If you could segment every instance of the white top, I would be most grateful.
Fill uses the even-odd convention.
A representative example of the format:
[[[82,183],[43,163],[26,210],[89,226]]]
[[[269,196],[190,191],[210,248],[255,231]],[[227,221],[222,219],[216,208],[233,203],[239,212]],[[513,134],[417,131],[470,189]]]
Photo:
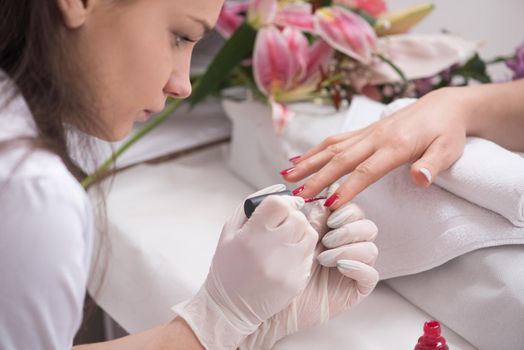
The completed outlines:
[[[93,219],[88,197],[80,185],[57,156],[45,151],[30,151],[20,148],[0,151],[0,349],[70,349],[74,336],[80,325],[93,243]],[[0,141],[23,135],[35,135],[35,128],[29,109],[20,95],[6,105],[6,82],[1,82],[0,87]],[[26,154],[30,155],[13,172],[14,168]]]

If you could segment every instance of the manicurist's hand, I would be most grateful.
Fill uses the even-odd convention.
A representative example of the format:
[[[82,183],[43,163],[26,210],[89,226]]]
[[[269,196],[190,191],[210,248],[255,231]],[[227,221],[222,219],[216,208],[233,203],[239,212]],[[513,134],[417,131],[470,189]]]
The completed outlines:
[[[318,234],[300,210],[304,205],[302,198],[289,196],[268,196],[257,208],[248,220],[244,214],[243,205],[239,206],[234,214],[225,224],[206,280],[198,293],[188,303],[176,305],[174,309],[188,324],[206,349],[236,349],[246,336],[254,332],[260,324],[286,307],[305,287],[309,278],[313,262],[315,246],[318,241]],[[253,195],[257,195],[285,190],[284,185],[275,185]]]
[[[304,330],[323,323],[349,309],[371,293],[377,283],[379,276],[373,265],[377,257],[377,249],[373,241],[377,234],[377,228],[373,222],[364,218],[364,214],[359,207],[351,203],[332,213],[320,202],[306,204],[307,217],[311,224],[317,231],[322,239],[318,244],[315,251],[315,261],[312,267],[310,280],[303,292],[294,299],[289,306],[265,322],[239,347],[243,350],[260,350],[271,349],[278,340],[293,333]]]

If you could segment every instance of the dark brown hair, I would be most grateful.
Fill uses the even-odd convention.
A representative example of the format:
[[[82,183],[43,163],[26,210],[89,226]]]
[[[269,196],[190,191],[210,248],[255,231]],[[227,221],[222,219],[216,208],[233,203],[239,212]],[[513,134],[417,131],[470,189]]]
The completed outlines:
[[[68,131],[66,124],[72,125],[81,130],[101,133],[101,127],[94,116],[97,108],[90,98],[86,83],[81,76],[79,67],[82,63],[82,58],[75,54],[74,39],[63,24],[61,14],[56,0],[0,0],[0,12],[2,16],[0,23],[0,67],[5,73],[28,104],[37,127],[38,135],[33,144],[47,149],[60,156],[71,173],[79,180],[85,176],[85,172],[71,156],[67,138]],[[75,137],[75,147],[91,148],[89,138]],[[93,164],[97,161],[92,154],[93,159],[82,159]]]
[[[76,179],[80,181],[85,175],[85,171],[76,161],[81,161],[83,166],[93,167],[97,162],[95,148],[90,138],[75,131],[74,150],[70,149],[68,137],[72,131],[67,125],[73,125],[78,129],[94,134],[103,135],[102,127],[95,117],[96,107],[90,97],[86,82],[81,75],[82,58],[76,55],[74,44],[74,34],[63,25],[62,16],[56,0],[0,0],[0,69],[6,73],[8,81],[14,85],[14,93],[8,100],[21,94],[27,103],[35,122],[38,134],[36,138],[8,140],[0,144],[0,151],[16,146],[20,143],[30,144],[29,151],[42,148],[59,155],[66,166]],[[106,226],[104,192],[99,186],[96,190],[101,201],[95,207],[99,248],[95,257],[96,265],[106,258],[108,248],[106,243],[104,252],[100,251],[101,239],[105,241]],[[93,277],[98,285],[94,294],[101,288],[105,272]],[[82,154],[83,160],[71,157],[72,151]]]

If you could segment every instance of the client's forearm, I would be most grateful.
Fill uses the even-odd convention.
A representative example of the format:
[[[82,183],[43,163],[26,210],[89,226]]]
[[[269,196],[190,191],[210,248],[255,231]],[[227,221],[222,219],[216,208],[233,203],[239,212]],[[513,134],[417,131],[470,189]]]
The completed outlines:
[[[524,151],[524,78],[513,82],[481,85],[462,88],[457,96],[461,98],[468,106],[469,113],[466,118],[467,134],[471,136],[477,136],[491,140],[509,149],[517,151]]]
[[[79,346],[72,348],[75,350],[164,350],[202,350],[204,349],[196,337],[191,329],[182,318],[177,318],[168,324],[139,333],[134,334],[111,341],[100,343]]]

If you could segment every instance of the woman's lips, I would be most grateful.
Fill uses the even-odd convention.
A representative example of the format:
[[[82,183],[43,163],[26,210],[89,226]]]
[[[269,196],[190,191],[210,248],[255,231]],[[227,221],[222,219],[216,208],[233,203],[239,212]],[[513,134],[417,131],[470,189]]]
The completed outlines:
[[[150,119],[153,114],[153,112],[149,110],[143,110],[138,119],[139,122],[146,122]]]

